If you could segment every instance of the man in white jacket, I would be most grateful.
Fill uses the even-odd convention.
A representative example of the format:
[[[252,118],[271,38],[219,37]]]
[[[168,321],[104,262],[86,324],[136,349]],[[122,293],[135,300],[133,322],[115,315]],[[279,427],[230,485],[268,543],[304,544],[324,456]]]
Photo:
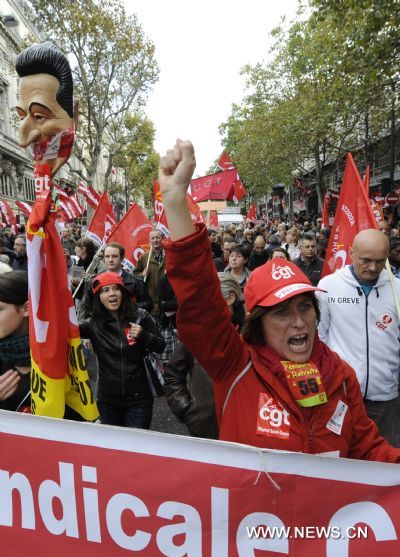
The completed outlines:
[[[359,232],[355,237],[351,251],[353,263],[321,279],[318,286],[327,292],[316,292],[321,307],[321,319],[318,327],[320,338],[352,366],[357,374],[368,415],[376,422],[381,434],[391,443],[395,443],[394,433],[399,426],[398,388],[400,361],[399,321],[387,272],[384,268],[389,251],[389,243],[387,237],[380,231],[372,229]],[[400,300],[400,280],[395,278],[396,289]]]

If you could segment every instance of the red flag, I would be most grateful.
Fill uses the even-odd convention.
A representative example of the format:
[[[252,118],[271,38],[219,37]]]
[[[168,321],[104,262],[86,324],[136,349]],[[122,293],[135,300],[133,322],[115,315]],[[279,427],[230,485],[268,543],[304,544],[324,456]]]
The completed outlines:
[[[203,222],[207,223],[207,226],[210,228],[217,229],[218,227],[218,214],[216,210],[213,210],[209,211],[204,211],[202,212],[203,216]],[[208,218],[208,214],[209,212],[209,216]]]
[[[32,412],[36,414],[62,418],[65,412],[65,406],[70,407],[85,419],[93,421],[97,418],[98,413],[91,389],[84,359],[74,303],[69,288],[65,257],[55,225],[55,212],[49,212],[53,203],[49,181],[44,182],[43,178],[49,178],[51,170],[48,164],[35,168],[35,183],[42,181],[40,192],[37,184],[37,199],[29,219],[27,229],[27,242],[29,289],[29,336],[32,362],[31,385]]]
[[[123,265],[133,270],[142,254],[149,249],[149,234],[154,229],[151,223],[147,217],[135,202],[121,220],[113,229],[106,242],[117,242],[123,245],[125,249],[125,257]]]
[[[154,197],[154,220],[156,223],[156,228],[162,232],[165,236],[169,236],[169,231],[166,216],[164,209],[164,205],[162,200],[162,196],[159,185],[158,181],[154,181],[153,187]]]
[[[106,193],[104,192],[101,197],[90,224],[86,233],[86,236],[98,246],[101,246],[106,240],[110,233],[112,228],[116,223],[116,218],[113,209]]]
[[[69,201],[71,205],[74,209],[75,211],[78,215],[78,217],[81,217],[84,213],[84,209],[79,202],[77,194],[72,194],[74,195],[69,196]]]
[[[255,203],[254,200],[251,204],[246,216],[246,219],[250,220],[254,222],[257,220],[257,216]]]
[[[153,187],[154,195],[154,219],[156,223],[156,228],[162,232],[165,236],[169,236],[169,231],[160,189],[158,181],[154,181]],[[203,219],[200,208],[198,206],[189,194],[187,194],[186,198],[188,206],[193,222],[198,223],[204,222]]]
[[[8,203],[4,200],[0,198],[0,213],[6,225],[9,226],[17,225],[16,218],[11,208]]]
[[[82,182],[80,182],[77,191],[82,194],[85,198],[88,204],[92,209],[96,210],[101,198],[101,195],[91,186],[87,186]]]
[[[32,206],[28,203],[26,202],[16,201],[16,204],[19,209],[24,213],[24,215],[29,217],[32,211]]]
[[[234,184],[238,179],[238,175],[236,169],[226,170],[226,171],[195,179],[191,181],[191,195],[194,201],[198,203],[198,202],[210,199],[229,200],[233,200],[234,190]]]
[[[234,183],[233,187],[234,191],[233,196],[233,201],[237,204],[244,198],[246,194],[246,190],[244,185],[240,179]]]
[[[75,220],[76,216],[72,209],[70,207],[68,202],[60,201],[60,199],[57,203],[58,207],[62,213],[65,217],[64,219],[66,222],[70,222],[74,220]]]
[[[233,191],[232,200],[237,204],[244,198],[246,194],[246,190],[238,175],[236,180],[233,185]],[[223,170],[231,170],[236,168],[226,151],[223,152],[218,162],[218,166]]]
[[[342,186],[338,202],[333,226],[322,272],[322,276],[329,274],[345,266],[350,260],[350,250],[355,235],[361,230],[373,228],[377,228],[376,221],[372,212],[365,187],[351,154],[349,153],[347,159]]]
[[[329,213],[330,197],[329,192],[326,192],[324,196],[323,208],[322,215],[322,228],[326,228],[326,229],[330,228],[329,223]]]
[[[235,166],[232,161],[227,152],[224,150],[218,162],[218,166],[223,170],[230,170],[235,168]]]
[[[200,209],[189,194],[187,194],[186,197],[187,202],[190,214],[191,214],[192,221],[195,223],[205,223],[202,213]]]

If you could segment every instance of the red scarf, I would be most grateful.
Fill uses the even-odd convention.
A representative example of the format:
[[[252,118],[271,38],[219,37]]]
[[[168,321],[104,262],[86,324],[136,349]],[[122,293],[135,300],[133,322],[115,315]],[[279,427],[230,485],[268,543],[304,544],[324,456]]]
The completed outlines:
[[[309,362],[312,362],[319,370],[325,387],[328,385],[333,373],[336,360],[335,355],[319,338],[317,332],[316,332],[312,351]],[[257,353],[262,364],[285,384],[286,382],[285,373],[281,361],[285,358],[268,346],[264,345],[254,345],[252,346]]]

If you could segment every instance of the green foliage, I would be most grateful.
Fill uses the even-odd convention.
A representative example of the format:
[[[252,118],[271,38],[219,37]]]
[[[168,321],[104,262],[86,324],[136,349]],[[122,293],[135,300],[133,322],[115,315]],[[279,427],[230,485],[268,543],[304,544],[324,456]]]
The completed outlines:
[[[334,162],[348,149],[357,145],[364,145],[365,157],[368,161],[368,144],[387,127],[391,105],[391,84],[399,73],[400,43],[397,39],[400,29],[399,1],[312,0],[308,18],[303,12],[286,28],[284,24],[273,31],[274,44],[270,52],[270,63],[244,67],[243,72],[247,79],[247,94],[241,106],[234,106],[230,117],[220,128],[226,148],[235,158],[242,178],[251,193],[258,197],[276,183],[291,183],[295,174],[315,168],[319,198],[324,192],[324,164],[328,161]]]
[[[135,15],[127,16],[121,0],[109,0],[105,3],[98,0],[75,0],[71,2],[63,0],[32,0],[32,4],[37,14],[37,25],[69,55],[74,75],[74,84],[80,104],[80,127],[78,131],[79,143],[75,153],[85,166],[90,181],[94,180],[102,148],[107,137],[110,159],[108,166],[111,170],[113,156],[121,149],[119,143],[120,137],[115,132],[115,128],[122,125],[127,114],[140,108],[144,103],[147,93],[158,77],[158,68],[154,58],[154,45],[145,35]],[[112,144],[112,137],[117,143]]]
[[[157,175],[159,164],[159,154],[155,152],[153,145],[155,132],[153,123],[148,119],[137,113],[133,113],[126,116],[123,127],[120,128],[120,144],[123,146],[120,151],[115,157],[114,163],[117,166],[125,169],[125,176],[129,198],[137,203],[143,197],[147,206],[151,207],[153,198],[153,182]]]

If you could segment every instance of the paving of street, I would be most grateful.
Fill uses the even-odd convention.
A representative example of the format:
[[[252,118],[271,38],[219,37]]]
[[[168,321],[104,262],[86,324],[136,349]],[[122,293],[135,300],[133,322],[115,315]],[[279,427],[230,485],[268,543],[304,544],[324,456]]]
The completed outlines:
[[[179,423],[170,410],[166,401],[165,397],[161,397],[155,400],[153,414],[152,424],[150,429],[154,431],[183,435],[188,435],[188,432],[186,428],[183,424]]]

